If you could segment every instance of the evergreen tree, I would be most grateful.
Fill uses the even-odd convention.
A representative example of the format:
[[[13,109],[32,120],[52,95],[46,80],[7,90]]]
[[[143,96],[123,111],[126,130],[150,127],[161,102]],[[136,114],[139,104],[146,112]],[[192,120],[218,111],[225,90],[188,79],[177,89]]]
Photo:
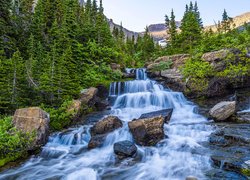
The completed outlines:
[[[224,11],[222,15],[221,28],[224,33],[229,32],[231,29],[231,27],[233,23],[233,19],[230,17],[228,15],[225,9],[224,10]]]
[[[171,43],[173,45],[174,45],[176,41],[177,31],[176,23],[175,18],[174,12],[172,8],[170,20],[169,32],[170,34],[171,39],[170,37]]]
[[[182,21],[181,28],[180,26],[181,32],[179,36],[179,41],[181,45],[181,49],[185,52],[193,49],[193,47],[199,43],[202,37],[202,28],[200,25],[200,21],[197,17],[197,13],[193,11],[194,9],[192,2],[190,2],[189,11],[184,13],[184,15]]]

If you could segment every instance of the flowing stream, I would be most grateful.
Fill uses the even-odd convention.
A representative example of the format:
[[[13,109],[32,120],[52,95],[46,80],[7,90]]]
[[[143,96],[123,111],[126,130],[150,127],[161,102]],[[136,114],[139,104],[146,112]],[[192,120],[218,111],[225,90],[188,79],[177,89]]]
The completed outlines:
[[[18,179],[22,180],[33,179],[58,179],[81,180],[109,179],[120,180],[137,180],[141,179],[152,180],[184,180],[188,176],[194,176],[200,179],[207,179],[206,172],[211,169],[209,151],[202,145],[208,141],[208,137],[213,130],[213,127],[207,124],[207,119],[197,113],[197,108],[193,103],[188,101],[181,92],[174,92],[169,89],[165,89],[159,84],[152,80],[148,79],[144,69],[136,69],[136,79],[132,81],[111,83],[110,88],[110,97],[115,99],[114,103],[112,107],[111,114],[119,117],[124,123],[123,127],[109,134],[106,139],[103,146],[89,151],[87,147],[90,137],[89,129],[93,125],[84,125],[78,128],[71,128],[64,132],[57,133],[50,136],[49,141],[43,148],[40,154],[31,158],[27,161],[18,167],[5,171],[0,174],[0,179]],[[141,114],[167,108],[173,108],[174,110],[169,124],[165,124],[163,128],[167,137],[154,147],[147,147],[137,146],[139,152],[136,158],[127,159],[122,161],[118,161],[113,151],[113,144],[118,141],[127,140],[134,141],[129,131],[127,122],[140,117]]]

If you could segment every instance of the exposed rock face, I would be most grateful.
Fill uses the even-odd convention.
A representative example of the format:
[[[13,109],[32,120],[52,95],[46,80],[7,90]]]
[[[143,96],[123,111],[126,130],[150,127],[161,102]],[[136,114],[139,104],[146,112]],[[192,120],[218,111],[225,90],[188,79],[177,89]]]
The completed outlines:
[[[13,123],[16,128],[26,133],[30,133],[35,132],[36,134],[35,142],[34,142],[36,146],[40,146],[45,144],[47,142],[49,134],[49,120],[50,122],[49,114],[42,110],[41,108],[37,107],[30,107],[32,108],[28,108],[20,109],[16,110],[13,120]]]
[[[236,112],[236,102],[234,101],[225,101],[221,102],[215,105],[209,112],[210,116],[216,121],[223,121],[227,119],[231,116]]]
[[[165,110],[156,111],[144,114],[141,115],[139,119],[152,118],[158,116],[162,116],[164,118],[164,122],[167,123],[169,122],[173,111],[173,109],[163,109]]]
[[[231,52],[227,49],[222,49],[222,50],[210,52],[203,54],[202,59],[210,63],[213,68],[217,71],[221,71],[225,69],[226,65],[225,61],[223,61],[230,53]]]
[[[114,151],[116,155],[117,155],[119,159],[123,159],[129,157],[133,157],[136,153],[137,152],[137,148],[134,143],[131,142],[126,140],[127,141],[124,141],[118,142],[114,144]]]
[[[100,146],[104,143],[103,142],[108,134],[108,133],[112,132],[117,129],[122,127],[123,126],[122,121],[117,117],[113,116],[109,116],[98,122],[92,127],[90,131],[91,135],[92,136],[88,146],[89,149],[95,148]]]
[[[147,65],[147,72],[148,72],[150,77],[153,78],[154,78],[158,81],[162,81],[164,85],[176,91],[184,91],[185,89],[185,81],[183,78],[183,77],[178,69],[180,66],[184,65],[185,61],[190,58],[190,55],[186,54],[176,54],[178,55],[166,56],[160,57],[157,59],[152,63]],[[173,62],[170,69],[161,70],[160,72],[154,72],[154,68],[157,66],[159,66],[161,62],[171,62],[169,61]]]
[[[161,62],[165,62],[172,61],[173,63],[172,67],[170,68],[178,68],[185,63],[185,62],[189,57],[190,59],[190,55],[188,54],[176,54],[178,55],[166,56],[160,57],[153,62],[153,63],[148,65],[147,68],[147,69],[149,72],[157,65]]]
[[[184,79],[183,77],[179,71],[180,70],[174,69],[168,69],[170,70],[165,70],[160,72],[161,77],[164,78],[164,82],[165,86],[166,86],[172,89],[172,90],[179,91],[185,91],[186,85],[185,81],[184,83]]]
[[[163,125],[164,127],[164,118],[161,116],[157,116],[159,117],[156,117],[144,119],[135,120],[128,123],[130,131],[132,134],[137,144],[145,146],[149,146],[156,145],[159,141],[163,139],[165,135],[164,134]]]

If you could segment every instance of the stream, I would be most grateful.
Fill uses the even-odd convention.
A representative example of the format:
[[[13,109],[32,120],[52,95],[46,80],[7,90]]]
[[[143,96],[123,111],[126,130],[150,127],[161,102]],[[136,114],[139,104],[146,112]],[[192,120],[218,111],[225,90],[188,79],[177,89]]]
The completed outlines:
[[[142,179],[153,180],[185,180],[186,177],[193,176],[199,179],[212,179],[207,176],[207,172],[213,170],[210,158],[210,150],[208,146],[209,136],[215,129],[206,118],[198,114],[198,107],[193,103],[187,100],[181,92],[174,92],[147,78],[146,69],[136,69],[136,79],[132,81],[111,83],[110,88],[109,97],[114,100],[110,114],[119,117],[123,122],[123,127],[109,134],[106,139],[102,147],[91,150],[87,149],[90,138],[90,129],[93,123],[89,123],[75,128],[69,128],[67,131],[56,133],[50,136],[49,141],[42,149],[41,153],[31,158],[18,167],[4,171],[0,175],[0,179],[10,180],[15,179],[21,180],[38,179],[93,180],[97,179],[122,180],[138,180]],[[113,143],[125,140],[134,141],[128,127],[128,122],[134,119],[139,118],[141,114],[169,108],[173,108],[173,113],[169,124],[164,124],[164,130],[166,138],[160,142],[154,147],[147,147],[137,146],[139,152],[136,158],[129,158],[122,161],[118,160],[113,151]]]

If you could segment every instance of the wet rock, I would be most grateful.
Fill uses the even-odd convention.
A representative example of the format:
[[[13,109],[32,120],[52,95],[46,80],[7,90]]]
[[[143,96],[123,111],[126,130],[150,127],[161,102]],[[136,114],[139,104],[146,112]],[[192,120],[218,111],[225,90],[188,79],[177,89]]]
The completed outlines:
[[[96,100],[95,106],[97,110],[97,111],[101,111],[105,110],[110,106],[108,100],[106,99],[103,100],[98,97],[97,98],[97,102]]]
[[[144,146],[151,146],[155,145],[165,137],[163,128],[164,124],[164,119],[162,116],[158,116],[158,117],[149,118],[132,121],[128,123],[130,131],[132,134],[137,144]]]
[[[109,133],[114,131],[117,129],[122,127],[123,126],[122,121],[117,117],[113,116],[109,116],[98,122],[90,129],[91,137],[90,141],[88,145],[88,148],[91,149],[102,146],[103,143],[105,139],[108,134]]]
[[[128,157],[132,157],[136,154],[137,150],[137,148],[134,143],[133,143],[129,141],[120,141],[122,142],[118,142],[114,144],[114,151],[116,155],[117,155],[119,159],[123,159]]]
[[[214,165],[221,168],[225,170],[238,172],[240,173],[241,171],[243,162],[240,161],[236,159],[232,158],[228,159],[223,157],[217,156],[212,156],[211,159]]]
[[[209,111],[209,115],[216,121],[223,121],[227,119],[235,113],[236,109],[236,102],[234,101],[225,101],[221,102],[217,104]]]
[[[35,147],[31,147],[31,149],[36,148],[35,146],[39,146],[38,147],[43,145],[47,142],[49,134],[49,120],[50,122],[49,114],[38,107],[32,107],[28,108],[25,108],[16,110],[15,113],[13,120],[13,123],[16,128],[26,133],[31,133],[35,132],[36,134],[35,143],[34,141]]]
[[[238,112],[237,115],[237,122],[242,123],[250,123],[250,112]]]
[[[107,89],[108,88],[103,85],[99,85],[96,87],[98,90],[98,91],[96,95],[102,99],[104,99],[108,98],[109,92],[109,90]]]
[[[93,149],[99,147],[101,147],[103,145],[103,141],[104,142],[107,135],[105,134],[101,134],[103,135],[98,135],[92,136],[90,140],[88,145],[88,149]]]
[[[117,117],[113,116],[109,116],[100,121],[95,124],[91,129],[91,135],[93,136],[99,134],[105,134],[113,131],[117,129],[122,127],[123,126],[122,121]]]
[[[164,118],[164,122],[167,123],[169,122],[172,115],[173,109],[163,109],[165,110],[156,111],[148,113],[142,114],[139,119],[152,118],[158,116],[162,116]]]
[[[185,178],[187,179],[185,180],[197,180],[199,179],[193,176],[189,176]]]

